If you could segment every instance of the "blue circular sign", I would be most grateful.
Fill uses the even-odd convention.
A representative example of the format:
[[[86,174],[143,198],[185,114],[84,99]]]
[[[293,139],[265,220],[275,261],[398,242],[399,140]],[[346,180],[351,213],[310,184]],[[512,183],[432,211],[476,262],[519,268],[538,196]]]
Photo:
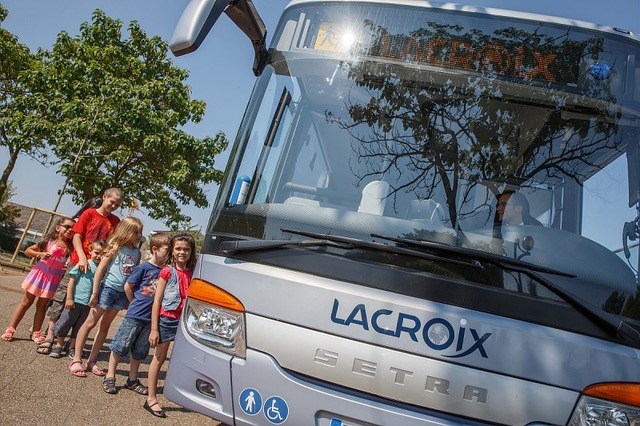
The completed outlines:
[[[260,394],[256,389],[252,388],[245,388],[241,393],[239,397],[239,404],[243,412],[247,414],[252,416],[257,414],[261,411],[262,405],[262,398]]]
[[[288,416],[288,406],[285,400],[278,396],[271,396],[264,402],[263,412],[266,418],[270,423],[278,425],[284,423]]]

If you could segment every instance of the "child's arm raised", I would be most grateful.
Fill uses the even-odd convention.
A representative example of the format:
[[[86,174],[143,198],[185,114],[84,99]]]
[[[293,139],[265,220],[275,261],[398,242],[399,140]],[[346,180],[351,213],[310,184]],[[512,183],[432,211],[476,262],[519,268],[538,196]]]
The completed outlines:
[[[74,298],[73,300],[75,286],[77,278],[75,275],[71,275],[68,284],[67,288],[66,297],[65,308],[69,309],[73,309],[75,307]]]
[[[48,259],[51,255],[45,250],[44,252],[38,244],[36,244],[29,246],[25,251],[25,255],[29,257],[35,258],[38,260],[44,260]]]
[[[93,280],[93,288],[89,303],[89,307],[94,307],[97,303],[100,289],[100,285],[105,274],[108,268],[111,261],[111,257],[105,256],[103,255],[99,264],[96,270]],[[80,265],[78,263],[78,270],[79,268]]]
[[[159,322],[160,310],[162,303],[167,282],[164,278],[159,277],[157,281],[157,285],[156,290],[154,296],[154,301],[152,307],[151,325],[151,329],[149,337],[149,343],[154,347],[158,344],[159,340]]]

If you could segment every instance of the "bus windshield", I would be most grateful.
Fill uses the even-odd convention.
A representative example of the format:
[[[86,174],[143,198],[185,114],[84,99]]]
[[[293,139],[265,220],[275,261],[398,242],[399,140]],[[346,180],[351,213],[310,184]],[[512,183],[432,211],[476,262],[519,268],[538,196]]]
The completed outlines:
[[[220,193],[209,231],[262,239],[292,238],[281,230],[285,227],[373,240],[378,235],[456,245],[507,256],[566,272],[607,291],[605,299],[616,309],[608,309],[638,319],[637,299],[631,314],[625,304],[636,295],[637,246],[628,260],[623,253],[621,233],[625,222],[635,219],[637,210],[628,206],[627,151],[637,148],[639,139],[640,93],[633,84],[640,74],[638,43],[616,34],[550,23],[433,8],[335,3],[297,5],[286,11],[275,34],[268,63],[255,88]]]

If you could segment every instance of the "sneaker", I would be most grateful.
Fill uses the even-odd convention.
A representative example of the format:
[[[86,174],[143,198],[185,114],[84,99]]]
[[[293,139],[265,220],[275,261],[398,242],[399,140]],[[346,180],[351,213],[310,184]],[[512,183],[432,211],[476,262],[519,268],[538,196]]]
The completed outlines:
[[[50,357],[55,358],[61,358],[62,356],[61,351],[62,353],[62,347],[57,345],[51,350],[51,351],[49,354]]]
[[[75,357],[75,350],[74,348],[70,348],[68,352],[68,357],[72,359]]]

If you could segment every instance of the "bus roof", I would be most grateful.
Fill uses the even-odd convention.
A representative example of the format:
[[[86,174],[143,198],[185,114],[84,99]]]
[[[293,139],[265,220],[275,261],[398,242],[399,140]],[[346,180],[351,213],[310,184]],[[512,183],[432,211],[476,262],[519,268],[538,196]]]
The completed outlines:
[[[606,2],[591,0],[539,0],[531,2],[513,2],[513,0],[464,0],[464,4],[448,2],[435,2],[423,0],[292,0],[287,7],[305,3],[331,2],[342,3],[350,2],[387,4],[434,8],[446,10],[482,13],[491,15],[547,22],[612,33],[629,37],[640,42],[640,3],[636,0],[619,0]],[[616,22],[600,22],[604,19]]]

